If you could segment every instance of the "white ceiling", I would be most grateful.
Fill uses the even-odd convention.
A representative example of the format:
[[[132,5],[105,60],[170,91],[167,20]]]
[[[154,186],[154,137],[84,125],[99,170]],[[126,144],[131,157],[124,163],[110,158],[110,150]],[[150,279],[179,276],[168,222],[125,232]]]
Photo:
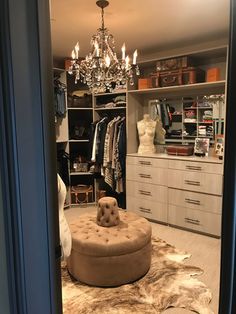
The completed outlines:
[[[110,0],[110,4],[105,10],[105,25],[115,37],[115,43],[118,54],[121,54],[120,48],[125,41],[127,50],[130,54],[137,48],[140,56],[157,50],[162,49],[189,44],[199,41],[215,40],[221,38],[228,37],[230,0],[119,0]],[[51,22],[52,46],[54,58],[61,59],[70,57],[73,46],[79,41],[80,45],[80,55],[85,56],[90,50],[90,38],[100,26],[101,22],[100,8],[97,7],[96,0],[51,0]]]

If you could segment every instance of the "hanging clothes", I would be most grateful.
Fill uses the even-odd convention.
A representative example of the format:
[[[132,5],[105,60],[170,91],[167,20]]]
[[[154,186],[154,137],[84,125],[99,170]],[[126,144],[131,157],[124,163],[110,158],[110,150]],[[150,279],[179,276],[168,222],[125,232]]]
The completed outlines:
[[[57,171],[62,179],[66,186],[69,186],[69,155],[70,154],[66,153],[64,149],[59,149],[57,153]]]
[[[101,165],[103,163],[104,151],[105,138],[106,134],[107,126],[109,121],[108,117],[103,118],[99,124],[97,138],[97,149],[96,158],[96,162]]]
[[[61,82],[60,81],[58,78],[55,78],[54,81],[54,101],[55,115],[59,117],[63,117],[65,115],[66,111],[66,85]]]
[[[114,166],[115,164],[114,175],[116,185],[115,189],[117,193],[121,193],[125,190],[124,186],[125,178],[125,164],[126,144],[126,136],[124,132],[125,130],[125,122],[123,119],[118,126],[118,132],[115,146],[114,159]]]
[[[109,119],[106,115],[105,117],[95,123],[91,124],[91,128],[93,132],[91,147],[91,159],[101,170],[101,174],[104,178],[105,183],[115,192],[120,193],[124,191],[125,173],[126,144],[126,126],[125,117],[121,117],[119,116],[115,117],[109,121]]]

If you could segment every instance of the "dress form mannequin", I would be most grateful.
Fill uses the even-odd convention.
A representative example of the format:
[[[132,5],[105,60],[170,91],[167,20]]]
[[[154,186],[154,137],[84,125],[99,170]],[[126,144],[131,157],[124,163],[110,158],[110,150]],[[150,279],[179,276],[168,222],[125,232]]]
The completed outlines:
[[[64,204],[66,197],[66,187],[64,183],[59,175],[57,175],[58,181],[58,198],[59,218],[60,240],[63,254],[63,258],[65,259],[70,256],[72,244],[72,240],[71,233],[70,229],[64,214]]]
[[[150,114],[144,114],[143,118],[142,120],[137,122],[137,126],[139,138],[139,142],[140,144],[138,148],[138,152],[139,154],[150,153],[155,153],[154,139],[156,127],[156,121],[152,120],[149,115]]]

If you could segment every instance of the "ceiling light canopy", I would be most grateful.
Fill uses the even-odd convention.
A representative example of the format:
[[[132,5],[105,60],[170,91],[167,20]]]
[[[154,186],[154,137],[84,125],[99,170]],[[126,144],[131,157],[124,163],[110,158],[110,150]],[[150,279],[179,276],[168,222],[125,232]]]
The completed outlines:
[[[101,8],[101,27],[98,29],[96,34],[92,36],[91,41],[92,51],[83,59],[79,58],[79,43],[76,44],[72,52],[72,58],[71,65],[68,72],[75,75],[75,82],[80,81],[79,80],[88,85],[91,91],[95,92],[100,92],[111,91],[125,85],[128,81],[132,86],[134,83],[134,75],[139,75],[139,69],[136,63],[137,59],[137,49],[133,54],[132,61],[130,58],[125,52],[125,45],[124,43],[121,49],[121,59],[119,60],[114,50],[115,48],[115,43],[113,35],[109,33],[109,31],[104,24],[104,8],[108,6],[109,2],[104,0],[100,0],[95,3]]]

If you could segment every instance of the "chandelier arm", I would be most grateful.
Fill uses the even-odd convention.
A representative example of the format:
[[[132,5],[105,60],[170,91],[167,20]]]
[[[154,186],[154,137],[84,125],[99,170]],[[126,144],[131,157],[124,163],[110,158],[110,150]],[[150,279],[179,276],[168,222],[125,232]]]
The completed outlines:
[[[104,24],[104,10],[102,7],[102,14],[101,12],[102,22],[102,30],[104,30],[105,29]]]

